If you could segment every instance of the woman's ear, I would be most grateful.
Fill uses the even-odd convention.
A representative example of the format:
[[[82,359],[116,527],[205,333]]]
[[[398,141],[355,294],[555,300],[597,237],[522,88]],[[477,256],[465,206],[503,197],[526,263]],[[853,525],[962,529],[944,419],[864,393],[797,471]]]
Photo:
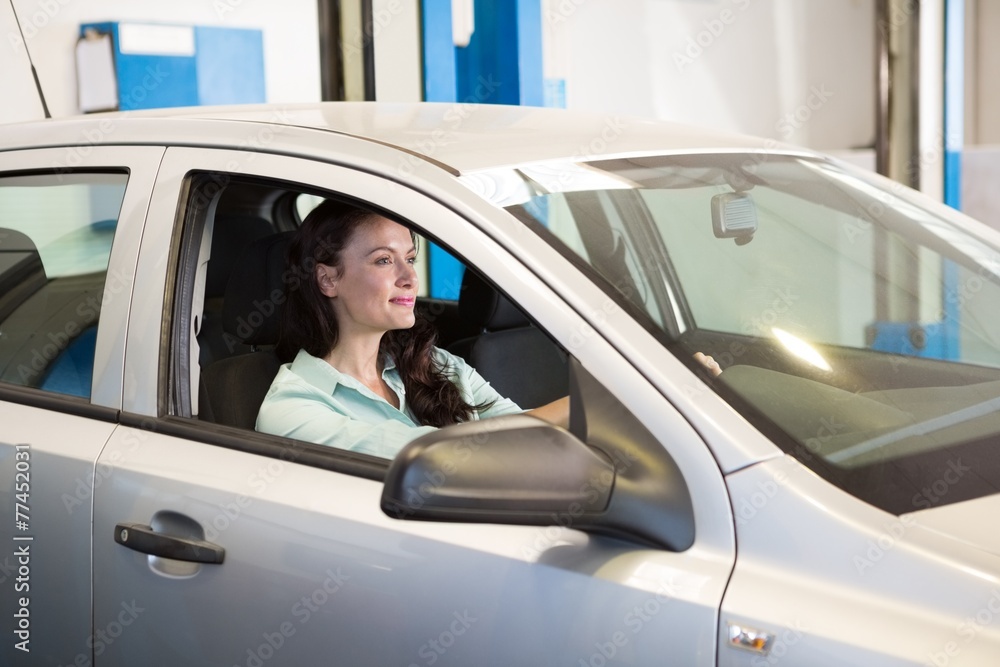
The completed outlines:
[[[320,263],[316,265],[315,275],[318,287],[323,295],[331,298],[337,296],[337,283],[338,273],[337,268]]]

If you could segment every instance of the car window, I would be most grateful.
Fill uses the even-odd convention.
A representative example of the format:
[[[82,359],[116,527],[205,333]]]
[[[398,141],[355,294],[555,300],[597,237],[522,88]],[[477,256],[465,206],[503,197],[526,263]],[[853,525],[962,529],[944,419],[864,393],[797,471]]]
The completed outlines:
[[[105,294],[109,259],[127,179],[126,173],[60,173],[0,177],[0,381],[86,398],[90,397],[97,327]]]
[[[173,391],[176,397],[190,396],[190,415],[180,408],[174,413],[253,431],[258,410],[280,365],[276,352],[278,318],[285,298],[283,291],[312,276],[285,265],[284,249],[290,232],[285,232],[326,197],[347,198],[334,192],[290,191],[288,182],[272,183],[260,178],[253,181],[255,192],[238,178],[232,178],[213,206],[204,206],[200,213],[191,205],[188,225],[202,225],[210,232],[185,235],[193,246],[183,252],[194,278],[176,281],[183,288],[202,289],[201,294],[178,295],[177,308],[190,308],[193,315],[175,318],[174,357],[182,356],[184,363],[175,363],[175,384],[188,383],[188,388]],[[415,266],[420,284],[415,309],[437,332],[436,346],[470,364],[502,395],[527,410],[568,394],[569,372],[565,352],[464,258],[446,250],[444,240],[429,237],[415,224],[373,202],[367,205],[415,231],[418,254]],[[428,288],[431,274],[442,271],[439,259],[427,251],[432,246],[448,260],[449,283],[454,289],[454,298],[437,297]],[[295,202],[293,221],[282,219],[282,209],[259,207],[250,213],[249,196],[267,202],[289,197]],[[504,346],[517,346],[524,364],[510,365],[510,354],[498,351]],[[496,311],[503,317],[491,322],[490,314]],[[502,301],[507,305],[498,309],[487,306]],[[193,347],[183,341],[186,336],[194,339]],[[469,297],[479,306],[470,307]]]
[[[982,481],[954,489],[936,504],[956,502],[1000,489],[1000,469],[990,451],[1000,429],[1000,341],[995,314],[1000,308],[1000,249],[942,210],[931,208],[881,182],[826,161],[793,156],[730,153],[610,159],[570,167],[561,175],[534,165],[464,177],[469,187],[503,206],[595,279],[615,301],[692,369],[707,374],[694,360],[698,352],[713,356],[723,369],[718,378],[705,376],[714,389],[780,446],[835,484],[882,508],[896,513],[913,509],[915,494],[934,483],[952,461],[974,461]]]

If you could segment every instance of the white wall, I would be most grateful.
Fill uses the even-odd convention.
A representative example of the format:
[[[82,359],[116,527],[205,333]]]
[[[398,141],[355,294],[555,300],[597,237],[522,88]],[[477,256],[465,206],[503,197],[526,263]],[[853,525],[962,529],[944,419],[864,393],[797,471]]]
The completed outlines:
[[[30,66],[19,28],[9,4],[0,3],[0,35],[7,35],[10,48],[3,50],[4,56],[0,62],[0,90],[4,91],[4,102],[0,109],[0,122],[13,122],[33,120],[44,118],[44,111],[38,97],[34,80],[31,75]]]
[[[756,135],[820,149],[845,149],[872,145],[874,140],[875,44],[874,0],[603,0],[544,0],[546,77],[565,78],[568,108],[650,116]]]
[[[81,23],[104,21],[134,21],[229,27],[254,28],[263,30],[266,95],[269,102],[284,103],[317,101],[321,98],[317,12],[317,0],[219,0],[171,0],[167,2],[108,0],[14,0],[14,5],[24,31],[25,41],[38,73],[51,114],[55,117],[78,113],[74,51]]]
[[[422,72],[421,29],[418,3],[412,0],[405,2],[401,0],[372,0],[372,30],[374,45],[376,100],[390,102],[417,102],[423,100]]]

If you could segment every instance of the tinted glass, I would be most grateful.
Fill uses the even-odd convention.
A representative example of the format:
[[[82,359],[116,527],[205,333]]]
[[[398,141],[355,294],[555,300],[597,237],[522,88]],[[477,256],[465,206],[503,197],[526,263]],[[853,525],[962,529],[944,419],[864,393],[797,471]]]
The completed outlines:
[[[111,248],[127,179],[127,174],[85,174],[61,173],[0,177],[0,381],[84,397],[90,397],[97,327],[103,302]]]
[[[1000,459],[993,444],[1000,430],[1000,253],[988,233],[970,233],[973,223],[923,201],[913,192],[823,161],[780,155],[707,154],[608,160],[584,164],[536,165],[464,177],[470,187],[504,207],[560,249],[682,360],[701,372],[717,391],[784,449],[839,486],[887,510],[899,513],[1000,491]],[[724,369],[717,378],[693,361],[697,351],[712,355]]]

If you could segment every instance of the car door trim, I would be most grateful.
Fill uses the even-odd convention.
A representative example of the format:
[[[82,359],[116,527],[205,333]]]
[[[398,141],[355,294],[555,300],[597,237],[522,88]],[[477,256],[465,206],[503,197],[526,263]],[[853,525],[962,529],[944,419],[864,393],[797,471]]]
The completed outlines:
[[[380,482],[384,482],[389,461],[368,455],[306,442],[183,417],[171,416],[156,418],[129,412],[120,412],[120,421],[122,425],[166,435],[300,464]]]
[[[118,422],[120,411],[116,409],[93,404],[84,399],[68,395],[57,394],[44,390],[18,385],[0,383],[0,402],[7,402],[89,418],[112,423]]]

